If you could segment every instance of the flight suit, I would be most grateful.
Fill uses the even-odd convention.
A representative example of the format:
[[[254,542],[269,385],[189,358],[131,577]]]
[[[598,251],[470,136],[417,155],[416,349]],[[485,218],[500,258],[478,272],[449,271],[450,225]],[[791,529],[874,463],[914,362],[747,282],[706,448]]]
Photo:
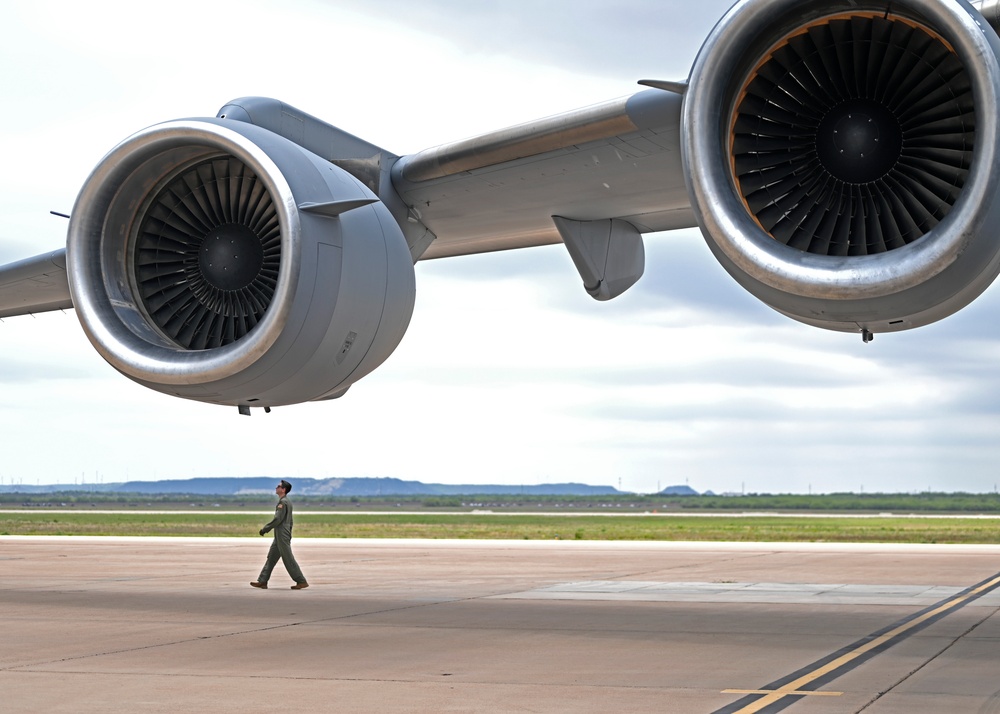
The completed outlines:
[[[293,522],[293,512],[292,503],[285,497],[281,497],[277,503],[274,518],[260,530],[261,535],[273,530],[274,536],[267,558],[258,578],[258,582],[266,584],[277,561],[281,559],[290,577],[297,583],[305,583],[306,581],[291,551],[291,542]]]

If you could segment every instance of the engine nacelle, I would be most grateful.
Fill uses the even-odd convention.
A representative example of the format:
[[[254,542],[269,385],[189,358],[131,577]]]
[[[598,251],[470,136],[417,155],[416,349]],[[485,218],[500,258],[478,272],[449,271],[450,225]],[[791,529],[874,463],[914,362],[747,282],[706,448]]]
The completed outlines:
[[[708,244],[723,266],[752,294],[782,313],[806,323],[835,330],[881,332],[921,326],[950,315],[976,298],[1000,272],[1000,122],[1000,39],[965,0],[749,0],[736,5],[713,30],[695,62],[684,102],[682,147],[690,197]]]
[[[350,174],[281,137],[254,125],[220,119],[191,119],[163,123],[137,133],[112,150],[91,173],[74,204],[67,243],[67,271],[74,305],[88,338],[111,365],[140,384],[168,394],[217,404],[270,407],[337,396],[388,358],[401,339],[412,315],[416,283],[409,250],[397,223],[373,193]]]

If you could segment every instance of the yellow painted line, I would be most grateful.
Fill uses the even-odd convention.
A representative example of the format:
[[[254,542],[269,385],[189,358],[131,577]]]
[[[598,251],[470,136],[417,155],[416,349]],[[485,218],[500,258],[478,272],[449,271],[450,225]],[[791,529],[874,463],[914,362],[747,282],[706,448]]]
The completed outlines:
[[[843,666],[922,623],[954,608],[974,596],[1000,583],[1000,575],[969,592],[901,625],[812,671],[775,690],[770,690],[760,699],[735,712],[734,714],[753,714],[789,695],[806,695],[811,692],[799,691],[799,688],[808,684]]]
[[[780,690],[754,690],[732,689],[726,689],[721,693],[730,694],[741,694],[745,695],[752,694],[771,694]],[[844,692],[818,691],[795,691],[794,695],[811,696],[842,696]],[[782,695],[787,697],[787,694]]]

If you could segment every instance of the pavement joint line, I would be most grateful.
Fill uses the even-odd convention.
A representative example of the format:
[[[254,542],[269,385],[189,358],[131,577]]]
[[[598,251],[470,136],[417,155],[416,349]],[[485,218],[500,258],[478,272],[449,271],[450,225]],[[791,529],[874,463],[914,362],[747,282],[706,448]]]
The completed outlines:
[[[323,677],[282,674],[272,675],[251,674],[227,675],[227,678],[236,677],[251,680],[259,680],[345,682],[413,684],[436,684],[454,686],[491,686],[502,685],[519,686],[520,682],[471,679],[463,679],[453,673],[426,673],[434,679],[374,677],[370,678],[358,677],[328,676]],[[133,677],[190,678],[199,679],[217,679],[221,675],[195,672],[138,672],[110,670],[96,673],[90,670],[45,670],[41,672],[21,672],[17,674],[46,674],[57,673],[65,675]],[[627,684],[569,683],[533,682],[531,686],[558,689],[630,690],[645,690],[654,691],[688,689],[675,687],[650,685]]]
[[[165,642],[138,647],[92,653],[42,662],[37,662],[6,667],[0,667],[0,671],[12,671],[22,668],[42,665],[81,660],[97,657],[153,649],[211,639],[220,639],[228,637],[278,630],[297,626],[348,619],[361,616],[379,614],[435,605],[445,602],[456,602],[453,600],[444,600],[431,603],[423,603],[397,608],[388,608],[380,610],[312,620],[305,620],[223,633],[198,636],[169,642]],[[463,599],[468,600],[480,599],[475,597]]]
[[[303,620],[258,628],[200,636],[131,648],[92,653],[46,661],[7,666],[0,666],[0,672],[14,672],[18,670],[63,662],[69,662],[131,652],[154,649],[210,639],[216,639],[277,630],[303,625],[318,624],[325,622],[345,621],[355,618],[428,607],[459,602],[470,602],[517,592],[511,591],[506,593],[494,593],[490,595],[480,595],[455,599],[445,599],[377,610],[309,620]]]
[[[614,575],[610,576],[610,580],[620,580],[650,573],[657,573],[678,570],[690,569],[693,566],[689,563],[682,563],[666,568],[659,567],[635,573],[631,573],[623,575]],[[745,561],[754,558],[760,558],[772,555],[780,551],[771,550],[755,553],[747,557],[746,554],[733,555],[722,559],[718,562],[723,563],[739,560]]]
[[[299,621],[237,631],[192,637],[180,640],[165,642],[138,647],[96,652],[53,660],[4,667],[0,665],[0,671],[12,672],[21,669],[53,664],[61,662],[69,662],[111,655],[154,649],[210,639],[220,639],[230,637],[284,629],[297,626],[349,620],[354,618],[422,608],[458,602],[467,602],[483,599],[488,596],[474,596],[466,598],[445,599],[377,610],[330,617]]]
[[[279,629],[302,623],[288,623],[280,625],[265,627],[234,632],[197,636],[169,642],[164,642],[136,647],[96,652],[51,660],[7,666],[0,666],[0,672],[13,672],[22,669],[67,662],[77,661],[106,656],[154,649],[211,639],[219,639],[237,635],[259,633]]]
[[[897,644],[907,637],[1000,586],[1000,573],[985,580],[874,633],[800,670],[801,674],[790,681],[783,683],[779,680],[769,687],[759,690],[762,694],[750,693],[747,697],[760,697],[752,701],[741,701],[717,710],[713,714],[753,714],[764,711],[777,712],[816,689],[802,690],[805,686],[820,686],[833,680],[876,655]]]
[[[992,611],[969,627],[963,632],[954,638],[944,647],[884,690],[878,692],[874,697],[858,710],[858,714],[869,708],[873,704],[916,674],[956,645],[960,641],[966,637],[988,620],[1000,612],[1000,607],[996,607]]]

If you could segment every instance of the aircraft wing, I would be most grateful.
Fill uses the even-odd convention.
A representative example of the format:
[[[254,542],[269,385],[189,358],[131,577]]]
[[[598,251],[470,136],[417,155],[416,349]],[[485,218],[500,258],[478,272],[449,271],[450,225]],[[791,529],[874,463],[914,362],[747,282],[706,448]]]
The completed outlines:
[[[686,191],[681,162],[680,131],[682,95],[653,89],[632,96],[406,156],[393,167],[393,185],[405,202],[437,237],[421,257],[433,258],[555,243],[562,241],[551,216],[568,216],[580,222],[616,218],[630,222],[641,233],[697,226]]]
[[[0,267],[0,318],[69,308],[73,307],[67,280],[65,248]]]
[[[680,145],[681,94],[652,89],[634,95],[423,151],[392,162],[391,184],[414,217],[435,236],[428,248],[414,258],[429,259],[558,243],[562,240],[552,216],[570,216],[579,221],[622,218],[643,233],[697,226],[688,198],[681,168]],[[0,267],[0,317],[72,307],[66,275],[65,250],[59,250]],[[259,116],[268,100],[246,99],[240,103]],[[283,105],[284,117],[298,111]]]

